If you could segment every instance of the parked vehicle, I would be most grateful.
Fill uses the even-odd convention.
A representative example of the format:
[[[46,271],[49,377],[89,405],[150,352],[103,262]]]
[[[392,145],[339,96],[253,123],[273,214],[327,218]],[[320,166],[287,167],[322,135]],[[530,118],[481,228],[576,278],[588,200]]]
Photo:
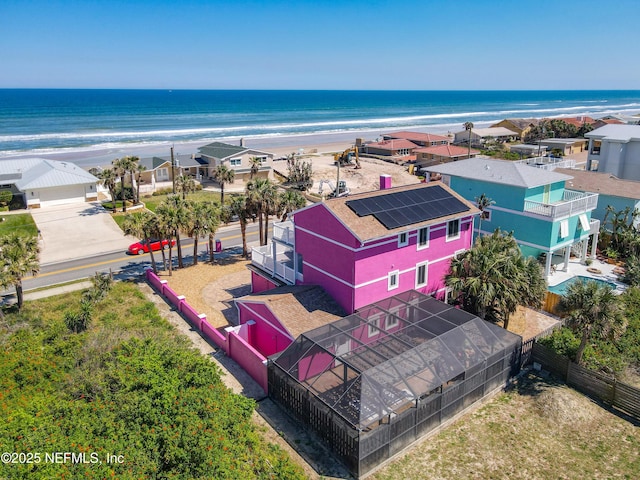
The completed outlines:
[[[149,243],[148,245],[144,239],[129,246],[128,253],[135,255],[141,254],[149,252],[149,244],[150,246],[152,251],[157,251],[161,249],[165,249],[169,248],[169,243],[167,239],[150,239]],[[175,239],[171,239],[171,247],[175,246]]]

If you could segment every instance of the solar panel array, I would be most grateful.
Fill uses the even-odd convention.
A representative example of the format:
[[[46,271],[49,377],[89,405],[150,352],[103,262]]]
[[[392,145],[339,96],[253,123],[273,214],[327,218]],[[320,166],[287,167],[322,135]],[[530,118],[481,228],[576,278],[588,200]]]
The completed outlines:
[[[389,230],[463,212],[468,210],[468,206],[439,185],[430,187],[389,193],[366,198],[346,201],[346,205],[360,217],[372,215]]]

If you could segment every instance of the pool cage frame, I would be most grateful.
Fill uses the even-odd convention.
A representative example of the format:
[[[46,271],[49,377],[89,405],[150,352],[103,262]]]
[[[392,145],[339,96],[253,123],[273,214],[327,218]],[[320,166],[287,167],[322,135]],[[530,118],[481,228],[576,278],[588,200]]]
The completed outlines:
[[[294,418],[313,429],[328,445],[352,474],[358,477],[367,473],[455,415],[506,383],[520,368],[521,337],[457,308],[413,290],[372,304],[351,315],[303,334],[283,352],[270,357],[268,364],[268,387],[270,397]]]

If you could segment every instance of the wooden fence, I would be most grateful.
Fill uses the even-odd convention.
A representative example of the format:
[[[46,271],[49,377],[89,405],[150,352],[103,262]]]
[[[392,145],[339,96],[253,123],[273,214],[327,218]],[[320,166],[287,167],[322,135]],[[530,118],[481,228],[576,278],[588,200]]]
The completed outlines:
[[[586,369],[572,362],[566,357],[561,356],[539,344],[534,342],[531,349],[531,357],[533,361],[538,363],[561,378],[569,385],[585,394],[595,398],[624,412],[640,422],[640,389],[618,381],[612,377]]]

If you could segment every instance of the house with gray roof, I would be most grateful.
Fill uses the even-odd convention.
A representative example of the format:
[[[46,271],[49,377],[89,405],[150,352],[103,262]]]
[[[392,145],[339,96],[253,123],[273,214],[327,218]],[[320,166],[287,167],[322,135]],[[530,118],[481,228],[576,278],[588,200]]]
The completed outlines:
[[[233,145],[220,142],[214,142],[199,148],[196,156],[202,159],[207,164],[206,171],[207,177],[211,178],[216,167],[220,165],[224,165],[235,172],[235,181],[248,181],[251,176],[251,164],[250,160],[255,157],[260,159],[261,165],[255,177],[263,177],[268,178],[271,174],[273,163],[273,154],[245,147],[244,145]]]
[[[610,124],[594,130],[584,135],[589,141],[587,163],[586,169],[610,174],[622,179],[640,181],[640,125],[624,125]]]
[[[70,162],[60,161],[38,158],[20,158],[0,161],[0,188],[11,190],[14,195],[22,198],[24,206],[28,208],[38,208],[64,204],[85,202],[97,200],[97,178],[85,170]]]
[[[494,140],[500,142],[507,142],[516,140],[519,137],[517,133],[507,128],[501,127],[491,127],[487,128],[475,128],[471,129],[471,147],[482,148],[487,141]],[[455,133],[454,140],[454,145],[468,145],[469,141],[469,130],[463,130]]]
[[[571,253],[586,260],[588,253],[587,249],[589,237],[593,236],[596,245],[600,222],[590,216],[598,203],[598,194],[568,189],[565,184],[573,178],[570,174],[560,173],[530,166],[523,163],[482,158],[463,160],[457,162],[427,167],[428,171],[442,176],[442,181],[469,201],[474,202],[483,194],[494,202],[485,210],[476,222],[475,228],[478,234],[488,234],[498,229],[513,233],[524,255],[538,258],[544,265],[547,278],[558,268],[568,272]],[[595,248],[590,254],[595,256]]]
[[[195,155],[182,154],[184,155],[174,155],[173,164],[170,156],[157,156],[140,159],[138,163],[144,167],[144,171],[140,173],[139,178],[141,186],[141,191],[153,191],[164,183],[173,182],[174,174],[176,178],[181,175],[190,176],[198,180],[200,180],[207,175],[208,163],[203,159]]]

